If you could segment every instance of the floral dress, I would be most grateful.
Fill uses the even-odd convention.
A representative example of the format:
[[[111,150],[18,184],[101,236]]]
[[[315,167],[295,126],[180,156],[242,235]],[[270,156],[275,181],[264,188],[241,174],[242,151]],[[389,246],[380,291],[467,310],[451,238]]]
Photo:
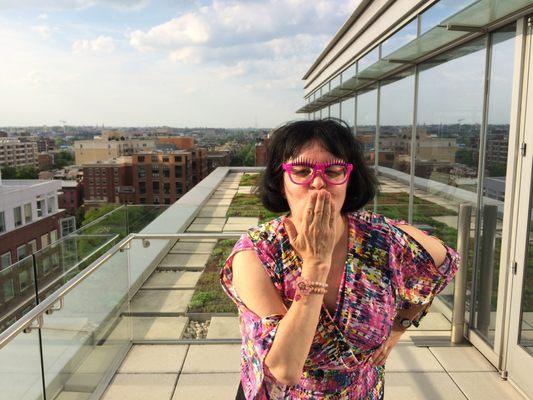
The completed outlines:
[[[232,284],[232,259],[237,252],[250,249],[256,252],[288,310],[295,296],[294,282],[301,273],[302,260],[293,249],[283,225],[285,215],[250,229],[238,240],[220,273],[221,286],[238,307],[242,340],[241,355],[241,380],[246,399],[325,399],[376,400],[384,398],[384,366],[372,366],[368,357],[389,337],[397,308],[407,308],[411,304],[428,305],[415,321],[416,325],[424,315],[432,300],[452,279],[457,269],[459,256],[453,249],[443,243],[447,251],[445,262],[437,268],[432,257],[414,238],[394,225],[407,223],[402,220],[394,220],[373,212],[362,210],[348,214],[349,236],[347,257],[333,315],[322,304],[317,329],[299,383],[291,386],[281,384],[275,379],[263,361],[272,345],[282,314],[271,315],[261,318],[248,308],[239,297]]]

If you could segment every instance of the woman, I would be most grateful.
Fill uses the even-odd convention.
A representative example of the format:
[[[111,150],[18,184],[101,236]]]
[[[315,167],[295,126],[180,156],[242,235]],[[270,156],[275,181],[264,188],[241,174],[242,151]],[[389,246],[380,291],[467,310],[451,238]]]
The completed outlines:
[[[241,384],[237,398],[256,399],[384,399],[384,361],[403,332],[412,324],[417,326],[433,299],[452,279],[458,264],[458,255],[452,248],[401,220],[393,220],[376,213],[360,209],[375,197],[377,183],[372,171],[365,166],[361,147],[347,125],[338,120],[329,119],[318,121],[302,121],[290,123],[276,130],[272,136],[260,190],[261,200],[268,210],[289,213],[251,229],[239,239],[221,272],[221,285],[238,307],[242,339],[241,360]]]

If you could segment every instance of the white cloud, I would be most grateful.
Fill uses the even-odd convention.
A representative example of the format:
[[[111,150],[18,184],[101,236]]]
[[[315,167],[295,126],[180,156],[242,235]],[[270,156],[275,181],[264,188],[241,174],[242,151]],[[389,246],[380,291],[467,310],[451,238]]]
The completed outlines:
[[[100,36],[93,40],[78,40],[73,43],[72,47],[74,54],[81,54],[89,52],[100,53],[112,53],[115,48],[115,43],[114,39],[108,36]]]
[[[40,25],[34,26],[31,29],[36,32],[42,37],[46,39],[50,37],[52,33],[57,32],[58,28],[43,24],[44,25]]]
[[[130,44],[141,51],[146,51],[159,48],[171,49],[177,46],[190,45],[196,45],[206,43],[210,37],[209,26],[202,16],[189,13],[152,28],[147,32],[143,32],[139,30],[132,32],[130,36]]]
[[[15,9],[60,10],[80,10],[89,8],[98,5],[108,6],[115,9],[126,11],[138,11],[145,8],[150,2],[150,0],[26,0],[22,1],[18,0],[2,0],[0,3],[0,9]],[[42,15],[47,15],[43,13]]]
[[[244,61],[240,61],[234,65],[228,66],[224,66],[220,67],[215,71],[217,76],[221,79],[227,79],[236,77],[244,75],[247,71],[247,69]]]
[[[37,18],[39,20],[46,20],[48,17],[49,16],[45,13],[40,14]]]
[[[170,60],[176,62],[180,62],[186,64],[196,64],[200,63],[203,59],[202,52],[199,48],[195,47],[185,47],[172,51],[169,55]]]

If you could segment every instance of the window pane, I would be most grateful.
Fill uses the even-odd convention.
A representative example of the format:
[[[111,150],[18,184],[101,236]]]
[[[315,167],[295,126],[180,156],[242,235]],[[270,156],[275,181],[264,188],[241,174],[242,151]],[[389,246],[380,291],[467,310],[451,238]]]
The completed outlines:
[[[483,86],[485,70],[485,39],[482,38],[440,55],[437,60],[432,60],[422,65],[419,79],[418,115],[415,160],[415,173],[418,183],[415,193],[419,193],[421,198],[431,194],[431,199],[421,199],[415,194],[415,203],[413,210],[413,223],[429,225],[433,229],[431,233],[454,246],[457,242],[457,229],[449,226],[446,221],[456,221],[458,203],[465,202],[472,204],[475,208],[477,195],[479,150],[483,105]],[[439,297],[449,305],[453,305],[453,285],[449,285]],[[474,239],[468,243],[470,247],[469,258],[473,256]],[[472,265],[474,260],[464,260],[468,265]],[[472,274],[467,274],[469,281]],[[467,282],[467,288],[472,283]]]
[[[356,134],[357,139],[361,142],[363,148],[365,163],[370,166],[374,165],[374,146],[377,118],[377,90],[373,89],[363,94],[359,94],[357,98],[357,108],[356,117],[357,119]]]
[[[421,34],[434,27],[447,18],[453,15],[475,1],[476,0],[441,0],[424,12],[421,16]]]
[[[352,129],[353,132],[354,130],[355,116],[355,99],[356,98],[352,97],[342,101],[341,106],[341,117]]]
[[[14,217],[15,227],[21,226],[22,224],[22,214],[21,207],[15,207],[14,210]]]
[[[335,104],[330,105],[329,114],[330,117],[340,118],[340,105],[339,103],[335,103]]]
[[[5,221],[5,216],[4,211],[1,211],[0,214],[0,232],[4,232],[6,230]]]
[[[24,209],[25,223],[28,223],[32,221],[32,214],[31,203],[28,203],[24,205]]]
[[[385,57],[402,46],[408,43],[417,37],[417,20],[416,18],[386,40],[381,44],[382,58],[387,58]]]
[[[2,254],[0,258],[0,266],[1,268],[5,268],[11,265],[11,253],[9,252]]]
[[[392,218],[408,219],[411,143],[414,100],[414,77],[412,69],[409,76],[387,80],[381,83],[380,94],[380,135],[378,147],[378,174],[380,182],[383,186],[390,186],[379,195],[377,199],[378,212],[382,213]]]
[[[488,112],[488,121],[486,134],[485,163],[485,172],[483,182],[483,194],[480,205],[483,211],[480,232],[480,236],[491,240],[482,241],[483,245],[479,247],[478,260],[478,281],[476,295],[476,319],[474,323],[476,329],[487,342],[494,346],[495,327],[493,323],[497,305],[500,264],[502,228],[504,217],[504,205],[506,186],[506,173],[512,89],[514,66],[514,52],[516,27],[514,24],[492,34],[492,44]],[[533,311],[525,301],[523,312]]]

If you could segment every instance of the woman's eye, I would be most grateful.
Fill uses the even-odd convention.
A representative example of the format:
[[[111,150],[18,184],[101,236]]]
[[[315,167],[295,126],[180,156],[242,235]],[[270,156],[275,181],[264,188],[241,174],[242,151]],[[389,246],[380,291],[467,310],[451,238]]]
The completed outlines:
[[[292,168],[292,173],[297,175],[304,176],[310,175],[312,170],[311,168],[303,167]]]
[[[326,174],[331,177],[342,176],[345,174],[345,167],[341,166],[333,166],[335,167],[330,167],[326,169]]]

